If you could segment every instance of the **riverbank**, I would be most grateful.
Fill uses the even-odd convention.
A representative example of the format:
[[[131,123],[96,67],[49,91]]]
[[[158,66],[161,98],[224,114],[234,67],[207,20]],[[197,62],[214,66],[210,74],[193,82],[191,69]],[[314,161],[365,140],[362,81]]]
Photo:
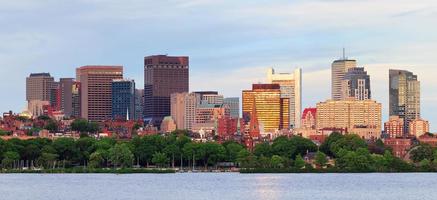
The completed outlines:
[[[131,168],[115,169],[104,169],[100,168],[96,169],[86,168],[79,167],[81,168],[76,168],[56,169],[52,169],[30,170],[1,170],[0,173],[27,173],[46,174],[44,173],[51,174],[84,174],[89,173],[116,174],[129,174],[144,173],[163,174],[176,173],[176,170],[172,169],[148,169],[144,168],[140,169]]]
[[[435,170],[420,169],[402,170],[397,171],[393,170],[349,170],[333,168],[321,169],[304,169],[282,168],[255,168],[253,169],[240,169],[239,173],[245,174],[266,173],[264,174],[273,173],[326,173],[378,173],[436,173],[437,171]]]

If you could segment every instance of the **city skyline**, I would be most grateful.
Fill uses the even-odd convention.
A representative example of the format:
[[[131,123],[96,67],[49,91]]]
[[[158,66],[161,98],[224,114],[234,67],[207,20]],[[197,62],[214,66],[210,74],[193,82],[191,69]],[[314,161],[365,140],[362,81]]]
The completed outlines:
[[[124,65],[125,77],[136,80],[138,86],[142,85],[143,56],[156,54],[185,55],[190,56],[190,91],[216,90],[225,96],[241,96],[241,90],[248,88],[254,83],[265,82],[265,70],[271,66],[279,71],[290,72],[299,66],[303,71],[303,108],[312,107],[317,103],[330,99],[330,64],[341,56],[341,48],[346,47],[349,59],[356,59],[359,67],[365,67],[371,77],[372,85],[372,99],[383,103],[383,121],[388,121],[388,68],[412,71],[421,81],[422,118],[429,120],[431,125],[437,121],[437,117],[433,111],[437,106],[436,81],[432,76],[436,73],[432,66],[437,62],[434,57],[437,38],[431,34],[434,28],[425,26],[436,15],[435,2],[430,1],[410,2],[403,1],[395,8],[388,6],[394,1],[382,1],[378,9],[372,10],[368,2],[360,2],[362,12],[352,13],[358,9],[355,5],[345,14],[328,18],[333,22],[344,17],[358,20],[342,21],[344,25],[326,23],[306,29],[305,23],[315,23],[321,19],[320,15],[315,16],[300,24],[298,20],[292,20],[293,16],[306,17],[299,9],[311,6],[322,15],[329,14],[329,10],[323,6],[329,4],[318,1],[285,3],[253,3],[238,17],[226,2],[198,1],[190,1],[186,3],[175,0],[169,10],[189,12],[195,9],[206,8],[197,15],[205,16],[209,10],[213,16],[197,24],[191,24],[179,34],[171,34],[173,26],[156,23],[149,24],[156,30],[146,34],[147,28],[136,27],[145,23],[141,19],[158,19],[152,14],[148,15],[136,12],[148,6],[139,2],[138,8],[126,5],[119,5],[122,9],[109,16],[104,11],[114,11],[115,7],[95,3],[95,8],[88,10],[80,9],[77,16],[62,15],[62,10],[67,10],[66,6],[50,2],[38,4],[24,1],[20,3],[9,2],[2,6],[4,10],[16,10],[28,13],[18,19],[26,28],[0,21],[7,29],[0,31],[1,40],[4,46],[0,48],[1,80],[1,89],[11,93],[3,97],[0,107],[2,111],[12,110],[20,113],[25,106],[25,87],[24,80],[30,73],[49,72],[57,79],[63,77],[74,77],[74,69],[80,66],[96,64]],[[51,14],[59,14],[74,28],[96,27],[64,34],[71,29],[64,25],[55,26],[61,19],[54,19],[51,26],[43,25],[39,22],[32,25],[32,17],[42,21],[47,20]],[[223,16],[230,11],[230,17],[236,17],[241,20],[242,28],[230,31],[236,24],[226,17],[220,21],[218,17]],[[353,3],[330,1],[330,8],[344,9]],[[246,19],[260,12],[265,7],[265,14],[257,24]],[[171,24],[184,24],[184,20],[195,19],[196,13],[182,17]],[[170,22],[178,16],[174,14],[160,15],[162,22]],[[2,12],[2,19],[10,19],[18,14],[14,12]],[[127,28],[123,31],[103,32],[116,25]],[[217,28],[210,30],[202,28],[205,24],[224,28],[223,32]],[[367,10],[373,15],[370,19],[360,15]],[[284,24],[270,23],[272,19],[283,19]],[[165,3],[154,2],[149,6],[164,7]],[[241,9],[242,3],[235,3],[236,8]],[[215,30],[219,32],[208,36],[208,32]],[[82,17],[92,18],[84,23]],[[431,130],[435,133],[436,128],[431,126]],[[48,14],[39,16],[45,10]],[[124,15],[123,12],[137,14]],[[408,29],[403,23],[409,23]],[[357,31],[349,30],[359,27]],[[27,54],[24,60],[22,54]]]

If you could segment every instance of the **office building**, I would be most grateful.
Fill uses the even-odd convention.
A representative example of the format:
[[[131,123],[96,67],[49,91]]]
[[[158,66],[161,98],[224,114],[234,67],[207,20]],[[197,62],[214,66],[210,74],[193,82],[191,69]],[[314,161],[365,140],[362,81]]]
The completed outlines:
[[[398,116],[404,120],[404,133],[407,134],[409,129],[410,122],[416,119],[420,119],[420,81],[418,81],[418,77],[411,72],[403,70],[394,70],[390,69],[389,74],[389,112],[390,116]]]
[[[143,120],[143,116],[144,112],[143,113],[144,107],[144,90],[142,89],[136,89],[135,94],[135,119],[138,120]]]
[[[230,114],[231,118],[239,118],[240,116],[240,105],[239,98],[237,97],[229,97],[224,99],[223,103],[229,106],[230,110]]]
[[[244,90],[242,93],[242,99],[243,103],[242,107],[243,113],[243,118],[247,124],[253,115],[251,111],[256,110],[257,120],[259,124],[260,131],[264,133],[269,132],[274,132],[278,130],[287,129],[289,126],[289,98],[281,98],[281,90],[279,84],[252,84],[252,90]]]
[[[285,128],[299,128],[301,120],[300,119],[302,115],[302,72],[300,68],[296,69],[293,73],[276,73],[274,69],[270,68],[267,73],[267,80],[269,84],[279,84],[281,92],[281,98],[285,98],[289,99],[289,118],[288,127],[282,127]]]
[[[332,80],[331,87],[331,95],[333,100],[342,100],[343,95],[342,88],[343,80],[345,76],[349,69],[357,67],[356,60],[350,60],[344,57],[343,55],[343,59],[336,60],[332,63],[331,70],[331,82]]]
[[[80,82],[75,81],[72,85],[72,91],[71,89],[72,95],[72,109],[71,116],[75,118],[77,118],[81,117],[81,107],[80,100],[81,102],[80,93]]]
[[[62,110],[65,116],[68,117],[72,116],[73,108],[73,91],[74,79],[72,78],[61,78],[59,82],[59,86],[60,104],[60,110]]]
[[[371,99],[370,81],[370,77],[364,69],[365,68],[356,67],[348,69],[348,71],[345,75],[342,84],[342,94],[343,92],[342,100],[347,100],[345,99],[353,98],[357,100],[364,100]]]
[[[33,73],[28,77],[26,79],[26,99],[27,101],[36,100],[45,101],[49,101],[51,100],[51,96],[52,88],[54,88],[54,78],[48,73]]]
[[[112,86],[113,80],[118,79],[123,79],[123,66],[83,66],[76,69],[77,76],[76,80],[80,82],[80,97],[81,117],[88,120],[95,121],[101,121],[110,120],[112,117]]]
[[[192,130],[192,125],[194,124],[195,120],[196,109],[198,105],[199,103],[200,105],[200,98],[201,98],[199,93],[189,93],[186,92],[182,93],[173,93],[171,96],[171,116],[175,122],[176,124],[177,129],[184,130]]]
[[[155,127],[159,127],[163,118],[166,116],[170,116],[170,96],[174,93],[181,93],[189,91],[189,57],[173,57],[164,55],[148,56],[144,58],[144,99],[145,103],[144,108],[144,115],[146,122],[155,126]]]
[[[121,79],[115,79],[112,83],[112,120],[134,120],[135,118],[135,83],[133,80]]]

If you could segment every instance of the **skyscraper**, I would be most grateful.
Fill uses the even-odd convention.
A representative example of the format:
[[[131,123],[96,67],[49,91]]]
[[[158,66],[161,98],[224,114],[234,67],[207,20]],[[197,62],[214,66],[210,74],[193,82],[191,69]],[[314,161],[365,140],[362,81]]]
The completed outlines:
[[[252,84],[252,90],[243,90],[242,94],[243,106],[243,118],[247,124],[251,119],[255,113],[251,113],[255,108],[258,121],[260,126],[260,130],[266,132],[273,132],[277,130],[285,129],[289,127],[289,98],[282,98],[281,93],[280,84]]]
[[[346,58],[343,55],[343,58],[339,60],[336,60],[332,63],[331,74],[332,83],[331,87],[332,99],[335,100],[341,100],[343,95],[342,88],[342,83],[344,78],[346,74],[350,68],[354,68],[358,65],[356,65],[356,60],[350,60]]]
[[[404,120],[404,134],[408,133],[409,127],[410,122],[416,119],[420,119],[420,81],[418,81],[417,75],[415,75],[411,72],[403,70],[394,70],[390,69],[389,74],[389,112],[390,116],[398,116]]]
[[[144,107],[144,89],[136,89],[135,94],[135,119],[138,120],[143,120],[143,116],[144,112],[143,113]]]
[[[81,107],[80,100],[81,102],[80,93],[80,82],[75,81],[72,86],[72,111],[71,116],[77,118],[81,117]]]
[[[144,92],[145,103],[144,110],[144,115],[146,122],[155,125],[153,126],[159,127],[163,118],[170,115],[170,98],[171,94],[176,93],[189,92],[189,57],[172,57],[164,55],[148,56],[144,58],[144,85],[145,83]]]
[[[101,121],[108,120],[112,118],[112,83],[114,79],[123,79],[123,66],[83,66],[76,69],[77,80],[80,81],[81,115],[82,118],[94,121]]]
[[[300,128],[301,119],[300,121],[302,110],[302,70],[299,68],[294,71],[294,73],[275,73],[275,70],[273,68],[269,68],[267,74],[267,79],[269,84],[279,84],[281,92],[281,98],[289,98],[289,123],[288,123],[290,127],[283,127],[286,128]]]
[[[48,73],[33,73],[28,77],[26,79],[26,100],[28,101],[35,100],[46,101],[50,101],[51,99],[51,94],[52,90],[54,87],[54,78]]]
[[[132,80],[119,79],[115,79],[112,83],[112,119],[135,120],[135,82]]]
[[[73,86],[74,82],[73,78],[61,78],[59,82],[60,102],[60,108],[64,113],[66,117],[70,117],[72,115],[73,109]]]
[[[352,68],[349,68],[347,73],[346,73],[342,82],[342,95],[343,93],[342,99],[344,100],[350,98],[354,98],[358,100],[364,100],[371,99],[370,81],[370,77],[364,69],[365,68],[356,67]]]
[[[239,98],[237,97],[228,97],[230,98],[225,98],[223,102],[228,105],[229,105],[230,111],[230,117],[233,118],[239,118],[240,105]]]

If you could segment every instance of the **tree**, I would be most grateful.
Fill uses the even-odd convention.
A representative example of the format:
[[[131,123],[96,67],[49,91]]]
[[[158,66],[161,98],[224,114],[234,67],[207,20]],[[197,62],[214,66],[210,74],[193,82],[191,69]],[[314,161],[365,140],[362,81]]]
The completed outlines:
[[[171,156],[172,162],[172,166],[174,169],[175,165],[175,155],[179,153],[179,149],[177,145],[175,144],[171,144],[167,145],[164,149],[164,151],[167,155]]]
[[[300,154],[303,155],[307,153],[308,152],[313,152],[317,151],[317,146],[315,143],[308,139],[298,136],[293,136],[290,140],[290,145],[295,147],[295,153],[292,155],[293,159],[296,155]]]
[[[337,132],[334,132],[330,134],[322,144],[320,147],[320,151],[321,151],[328,155],[333,156],[334,154],[331,150],[331,148],[332,144],[336,142],[344,137],[342,134]]]
[[[87,132],[88,130],[88,121],[85,119],[76,119],[72,122],[71,127],[73,131],[77,131],[83,133]]]
[[[298,154],[295,159],[294,163],[294,167],[297,169],[301,169],[305,167],[305,162],[301,155],[299,154]]]
[[[58,154],[50,153],[42,153],[40,157],[38,158],[37,163],[38,165],[43,167],[46,168],[50,168],[52,165],[54,168],[54,163],[57,159],[59,157]]]
[[[274,168],[283,168],[284,166],[283,162],[284,162],[283,158],[282,157],[277,155],[273,155],[271,159],[271,166]]]
[[[238,154],[241,153],[239,152],[245,148],[241,145],[234,142],[233,142],[226,145],[225,144],[226,152],[226,161],[231,162],[236,162],[237,160]]]
[[[8,169],[13,167],[13,163],[19,160],[20,158],[18,153],[13,151],[7,151],[9,152],[5,152],[3,157],[5,157],[2,160],[2,167]]]
[[[54,132],[58,131],[58,123],[55,121],[51,119],[50,119],[44,127],[44,129],[45,129],[53,133]]]
[[[315,163],[317,166],[322,168],[325,167],[328,161],[326,154],[322,153],[324,152],[318,151],[315,156]]]
[[[296,151],[296,145],[292,144],[292,143],[287,137],[283,136],[276,138],[273,142],[271,149],[272,154],[290,158],[293,157]]]
[[[76,156],[77,150],[75,146],[75,142],[74,139],[70,138],[60,138],[53,141],[53,147],[55,148],[60,160],[65,160],[72,161]]]
[[[224,159],[225,157],[226,152],[225,148],[221,145],[217,143],[213,142],[208,142],[206,143],[201,143],[199,149],[199,154],[203,162],[205,169],[209,166],[207,165],[214,165],[218,162]]]
[[[258,157],[262,156],[271,157],[272,155],[272,151],[271,146],[267,143],[260,143],[262,144],[257,144],[255,147],[254,151],[254,155],[256,155]]]
[[[367,148],[367,146],[366,142],[357,135],[353,134],[348,134],[338,140],[334,142],[330,145],[330,151],[336,156],[340,149],[344,149],[348,151],[355,151],[359,149],[360,148]]]
[[[166,154],[164,153],[157,152],[153,155],[152,162],[154,163],[159,167],[161,168],[165,166],[169,161],[169,160]]]
[[[412,160],[416,163],[421,161],[425,159],[430,160],[434,159],[433,158],[433,150],[431,146],[427,144],[422,144],[414,148],[413,149],[410,153],[410,156]]]
[[[101,167],[105,160],[104,155],[104,153],[102,153],[102,150],[99,150],[91,154],[89,160],[89,165],[87,165],[91,168],[97,168]]]
[[[41,151],[39,147],[37,145],[30,143],[32,144],[28,144],[23,150],[22,155],[22,159],[25,160],[35,160],[41,155]]]
[[[109,150],[109,159],[114,166],[114,167],[118,167],[119,166],[122,168],[128,167],[132,166],[132,162],[134,157],[132,153],[127,144],[123,143],[124,144],[117,144]]]

